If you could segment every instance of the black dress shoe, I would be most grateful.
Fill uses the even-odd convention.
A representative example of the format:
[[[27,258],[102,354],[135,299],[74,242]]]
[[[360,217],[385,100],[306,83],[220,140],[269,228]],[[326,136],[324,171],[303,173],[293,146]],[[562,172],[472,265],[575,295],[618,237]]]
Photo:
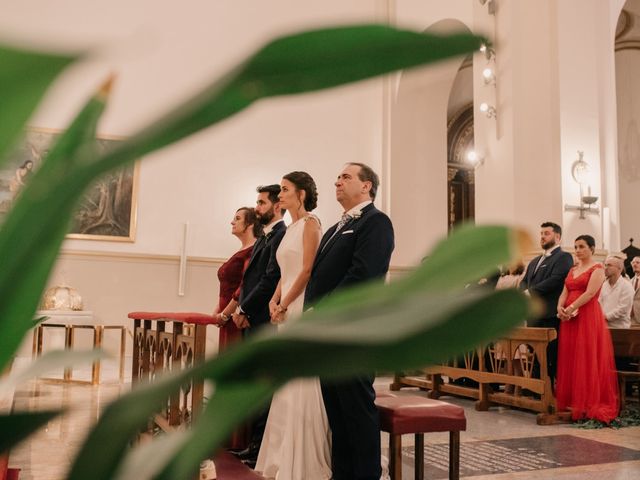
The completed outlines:
[[[257,459],[244,459],[246,460],[242,460],[242,463],[249,468],[253,470],[255,470]]]
[[[257,458],[259,450],[259,445],[252,443],[247,448],[236,453],[233,454],[241,460],[247,460],[251,459],[255,461]]]

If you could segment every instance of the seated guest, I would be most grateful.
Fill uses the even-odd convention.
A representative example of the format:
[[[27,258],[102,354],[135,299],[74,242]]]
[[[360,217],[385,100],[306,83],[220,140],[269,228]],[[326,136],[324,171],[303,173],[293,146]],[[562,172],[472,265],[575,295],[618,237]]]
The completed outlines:
[[[498,280],[495,288],[497,289],[518,288],[519,284],[522,279],[524,275],[524,264],[521,260],[512,265],[500,276]]]
[[[614,256],[608,256],[604,263],[606,280],[602,286],[599,298],[609,328],[630,328],[630,317],[633,301],[634,291],[631,283],[621,276],[624,269],[624,265],[622,260]]]

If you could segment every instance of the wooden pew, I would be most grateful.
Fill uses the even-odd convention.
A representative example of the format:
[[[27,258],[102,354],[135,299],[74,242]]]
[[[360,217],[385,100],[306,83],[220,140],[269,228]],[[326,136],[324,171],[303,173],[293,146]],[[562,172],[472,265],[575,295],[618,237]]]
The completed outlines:
[[[539,413],[537,420],[539,424],[546,424],[554,421],[555,399],[547,371],[547,345],[557,337],[556,330],[549,328],[534,328],[520,327],[487,346],[482,346],[467,354],[457,361],[450,361],[440,365],[427,366],[420,374],[413,375],[402,373],[396,375],[390,389],[395,390],[405,387],[416,386],[430,391],[429,396],[434,399],[443,394],[450,394],[477,399],[476,410],[485,411],[493,404],[499,404],[532,410]],[[457,384],[451,381],[463,378],[471,381],[466,385]],[[497,384],[510,386],[511,392],[494,388]],[[515,363],[520,365],[523,375],[515,375]],[[527,345],[526,353],[520,353],[520,345]],[[450,383],[445,383],[443,377],[448,377]],[[524,395],[525,389],[534,395]]]
[[[612,328],[610,330],[616,359],[625,359],[630,360],[631,368],[623,370],[617,370],[618,376],[620,404],[620,410],[624,408],[626,401],[626,383],[629,381],[640,382],[640,328],[634,328],[626,329]]]

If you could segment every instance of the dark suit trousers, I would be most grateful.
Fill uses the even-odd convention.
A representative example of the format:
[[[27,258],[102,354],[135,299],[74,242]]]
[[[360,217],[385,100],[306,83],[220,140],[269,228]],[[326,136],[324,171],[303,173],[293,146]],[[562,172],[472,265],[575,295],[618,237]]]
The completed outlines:
[[[321,382],[323,397],[332,434],[332,464],[333,480],[379,480],[381,473],[380,431],[378,413],[375,403],[375,392],[373,388],[373,376],[347,380],[337,383]]]
[[[558,341],[557,338],[548,344],[547,351],[547,356],[548,374],[551,380],[552,387],[554,384],[557,370],[558,348]],[[554,328],[558,334],[559,330],[559,324],[560,320],[556,317],[551,317],[549,318],[544,318],[540,319],[531,326],[543,328]]]

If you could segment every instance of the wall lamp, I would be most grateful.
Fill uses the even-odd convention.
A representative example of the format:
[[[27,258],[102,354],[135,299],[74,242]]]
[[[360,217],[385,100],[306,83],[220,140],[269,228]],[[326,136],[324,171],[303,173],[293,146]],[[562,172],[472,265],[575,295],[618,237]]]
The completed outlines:
[[[495,118],[497,114],[497,112],[494,106],[492,106],[485,102],[484,102],[479,105],[479,110],[487,116],[487,118]]]
[[[485,158],[477,153],[475,150],[469,150],[466,155],[466,159],[469,164],[475,168],[476,168],[484,164],[484,162]]]
[[[495,85],[496,81],[496,78],[493,69],[490,67],[485,67],[487,68],[483,69],[482,74],[484,81],[485,85]]]
[[[592,195],[590,186],[586,184],[590,170],[590,166],[583,158],[583,152],[578,150],[578,159],[573,162],[571,169],[571,174],[574,181],[579,184],[580,192],[580,205],[575,205],[565,204],[564,209],[566,211],[579,211],[579,218],[584,219],[586,218],[585,213],[599,214],[599,208],[595,205],[598,200],[598,196]],[[584,190],[585,184],[587,188],[586,195]]]

